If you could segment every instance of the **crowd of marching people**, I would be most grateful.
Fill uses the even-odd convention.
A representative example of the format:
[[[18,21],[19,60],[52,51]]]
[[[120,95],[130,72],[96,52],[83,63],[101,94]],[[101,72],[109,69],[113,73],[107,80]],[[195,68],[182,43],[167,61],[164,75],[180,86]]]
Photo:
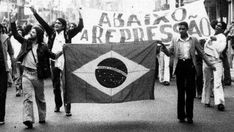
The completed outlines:
[[[32,128],[35,121],[33,110],[33,93],[35,93],[35,100],[37,105],[39,117],[39,123],[46,123],[46,104],[44,92],[44,84],[43,80],[51,76],[53,85],[55,107],[54,112],[59,112],[62,105],[64,105],[66,116],[71,116],[71,103],[63,104],[62,97],[61,86],[61,82],[63,71],[64,60],[62,50],[64,43],[72,43],[72,38],[82,31],[84,26],[81,13],[79,22],[68,25],[66,20],[58,17],[53,25],[49,25],[36,11],[32,6],[30,8],[34,16],[40,25],[30,25],[22,26],[16,25],[16,14],[11,13],[9,32],[5,26],[0,25],[1,30],[0,53],[0,72],[1,76],[0,83],[1,87],[0,92],[0,125],[4,125],[5,113],[5,108],[7,87],[13,83],[16,89],[16,97],[23,96],[23,122],[28,128]],[[157,40],[156,43],[160,44],[157,56],[158,62],[158,74],[159,82],[166,86],[170,84],[171,77],[175,76],[178,93],[177,108],[177,115],[179,122],[184,122],[193,123],[193,105],[195,97],[199,98],[206,107],[211,107],[211,97],[214,97],[214,104],[220,112],[225,110],[224,85],[231,85],[231,81],[230,68],[227,55],[227,41],[231,42],[234,50],[234,25],[229,27],[223,22],[216,21],[211,23],[216,33],[208,38],[199,40],[195,37],[191,36],[186,32],[190,29],[187,22],[179,22],[179,31],[180,37],[172,39],[171,45],[166,45],[161,41]]]

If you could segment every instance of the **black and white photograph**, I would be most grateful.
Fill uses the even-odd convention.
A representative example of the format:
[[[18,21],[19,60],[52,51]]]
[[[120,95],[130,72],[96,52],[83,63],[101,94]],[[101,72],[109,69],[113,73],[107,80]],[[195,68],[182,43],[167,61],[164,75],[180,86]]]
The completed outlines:
[[[234,0],[0,0],[0,132],[234,132],[234,127]]]

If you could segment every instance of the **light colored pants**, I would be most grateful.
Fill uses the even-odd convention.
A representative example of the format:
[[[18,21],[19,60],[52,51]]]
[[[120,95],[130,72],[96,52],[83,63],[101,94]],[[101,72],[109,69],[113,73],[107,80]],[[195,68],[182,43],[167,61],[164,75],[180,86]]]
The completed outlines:
[[[23,122],[28,121],[32,122],[33,123],[35,122],[33,108],[33,96],[35,93],[35,98],[38,110],[39,117],[39,121],[41,121],[45,120],[46,116],[46,105],[44,93],[44,84],[43,80],[39,80],[37,77],[37,73],[35,72],[30,72],[26,70],[25,69],[23,73],[22,84],[24,97],[23,104]],[[34,93],[33,91],[34,89]]]
[[[163,82],[166,81],[170,82],[170,68],[169,70],[170,57],[166,56],[165,53],[164,54],[161,50],[160,52],[157,57],[158,57],[159,69],[158,67],[159,82]]]
[[[22,68],[21,63],[15,62],[13,68],[12,73],[13,71],[12,75],[13,73],[14,82],[16,87],[16,91],[22,90]]]
[[[214,71],[209,67],[208,67],[206,63],[203,62],[203,78],[204,82],[203,87],[202,98],[201,102],[205,104],[210,104],[210,97],[213,90],[214,96],[214,101],[215,105],[221,104],[225,104],[224,95],[223,87],[222,84],[223,66],[222,62],[218,62],[214,64],[216,71]]]

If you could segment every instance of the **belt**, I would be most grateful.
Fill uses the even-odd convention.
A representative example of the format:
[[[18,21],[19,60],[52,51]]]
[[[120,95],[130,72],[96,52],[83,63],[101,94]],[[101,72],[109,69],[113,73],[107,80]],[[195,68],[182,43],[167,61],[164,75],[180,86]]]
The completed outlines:
[[[36,69],[28,68],[29,67],[24,67],[24,73],[35,76],[37,76],[37,70]]]
[[[192,61],[192,59],[188,58],[187,59],[185,58],[181,59],[178,60],[180,61],[185,61],[183,62],[188,61]]]
[[[37,70],[35,69],[30,68],[26,67],[24,67],[25,70],[29,72],[37,72]]]

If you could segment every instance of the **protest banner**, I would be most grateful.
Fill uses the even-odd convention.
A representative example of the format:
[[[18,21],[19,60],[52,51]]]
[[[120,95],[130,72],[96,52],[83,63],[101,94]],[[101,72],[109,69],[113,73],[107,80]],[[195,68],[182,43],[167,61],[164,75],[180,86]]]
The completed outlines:
[[[74,38],[72,42],[79,43],[98,43],[121,42],[144,41],[161,40],[165,43],[169,43],[174,35],[178,32],[178,23],[182,21],[186,21],[189,25],[189,29],[188,33],[195,36],[200,37],[209,37],[212,33],[212,28],[211,30],[209,19],[204,6],[203,0],[200,0],[184,6],[173,10],[169,10],[156,12],[142,13],[116,12],[112,12],[94,9],[86,8],[83,9],[84,27],[83,31]]]

